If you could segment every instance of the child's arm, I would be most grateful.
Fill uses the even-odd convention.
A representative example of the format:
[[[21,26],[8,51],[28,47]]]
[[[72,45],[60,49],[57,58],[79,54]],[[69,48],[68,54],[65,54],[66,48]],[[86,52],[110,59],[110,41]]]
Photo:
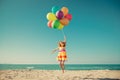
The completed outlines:
[[[64,36],[64,42],[66,42],[66,36]]]
[[[52,52],[53,53],[55,53],[58,49],[59,48],[55,48]]]

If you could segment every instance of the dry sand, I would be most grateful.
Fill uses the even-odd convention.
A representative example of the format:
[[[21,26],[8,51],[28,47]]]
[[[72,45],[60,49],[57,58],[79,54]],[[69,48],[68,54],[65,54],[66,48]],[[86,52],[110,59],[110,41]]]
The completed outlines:
[[[66,70],[65,73],[61,73],[63,72],[59,70],[0,70],[0,80],[120,80],[120,70]]]

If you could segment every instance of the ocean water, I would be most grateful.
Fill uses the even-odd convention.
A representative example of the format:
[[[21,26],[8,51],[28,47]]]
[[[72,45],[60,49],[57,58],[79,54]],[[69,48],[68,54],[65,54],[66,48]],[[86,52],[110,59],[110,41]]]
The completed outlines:
[[[29,69],[27,68],[31,69],[44,70],[60,70],[59,64],[0,64],[0,70],[14,70],[18,69],[16,70],[21,69]],[[65,70],[120,70],[120,64],[66,64],[65,66]]]

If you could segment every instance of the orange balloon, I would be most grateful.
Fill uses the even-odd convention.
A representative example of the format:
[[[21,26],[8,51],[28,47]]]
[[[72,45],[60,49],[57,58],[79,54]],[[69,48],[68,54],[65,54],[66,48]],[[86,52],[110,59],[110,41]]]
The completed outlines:
[[[52,28],[52,22],[54,21],[48,21],[47,26],[48,24],[48,27]]]
[[[64,16],[66,16],[67,15],[69,10],[68,9],[67,7],[62,7],[61,11],[63,12]]]
[[[69,20],[65,18],[62,18],[60,21],[61,24],[65,26],[69,24]]]

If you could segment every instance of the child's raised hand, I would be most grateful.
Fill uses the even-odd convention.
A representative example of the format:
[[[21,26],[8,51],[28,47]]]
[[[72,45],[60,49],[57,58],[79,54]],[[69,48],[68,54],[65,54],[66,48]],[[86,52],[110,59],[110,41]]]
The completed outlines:
[[[66,42],[66,36],[64,34],[64,42]]]

